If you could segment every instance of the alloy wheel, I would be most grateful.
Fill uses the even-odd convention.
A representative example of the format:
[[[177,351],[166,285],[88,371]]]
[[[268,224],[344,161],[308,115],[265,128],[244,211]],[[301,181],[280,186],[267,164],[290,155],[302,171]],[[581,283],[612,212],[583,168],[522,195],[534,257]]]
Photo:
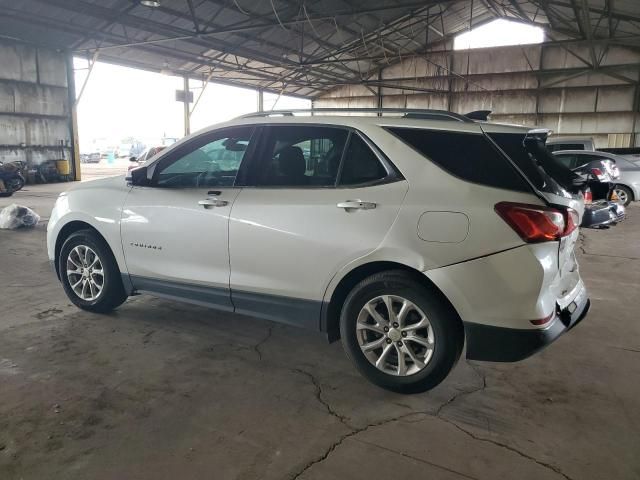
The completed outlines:
[[[616,188],[615,187],[614,192],[618,199],[617,203],[621,205],[626,205],[626,204],[628,200],[628,196],[626,191],[620,188]]]
[[[74,293],[81,299],[85,301],[94,301],[101,295],[104,285],[104,272],[102,263],[99,257],[94,250],[85,245],[78,245],[71,250],[68,255],[66,264],[67,272],[67,278]]]
[[[409,376],[419,372],[425,368],[433,356],[435,344],[435,339],[433,329],[429,320],[423,311],[408,299],[394,295],[382,295],[372,299],[365,304],[359,313],[356,324],[358,344],[368,361],[381,371],[388,374],[399,376]]]

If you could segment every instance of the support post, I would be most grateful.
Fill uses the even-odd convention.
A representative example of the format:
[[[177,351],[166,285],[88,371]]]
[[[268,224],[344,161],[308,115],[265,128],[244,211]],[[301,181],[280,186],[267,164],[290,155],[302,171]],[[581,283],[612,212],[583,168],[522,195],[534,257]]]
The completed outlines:
[[[72,176],[74,180],[81,181],[81,174],[79,148],[77,112],[77,106],[73,56],[73,52],[67,52],[65,60],[66,65],[68,98],[70,120],[69,121],[70,139],[71,137],[70,154],[71,154],[70,163],[72,170]]]
[[[378,72],[378,80],[377,95],[376,93],[377,99],[377,107],[379,111],[378,110],[377,116],[380,117],[382,116],[383,101],[382,86],[381,87],[383,77],[382,73],[382,69],[381,68]]]
[[[184,82],[183,86],[184,94],[183,104],[184,106],[184,135],[187,136],[190,134],[190,117],[189,94],[189,78],[186,74],[183,78]]]
[[[264,110],[264,93],[262,89],[258,89],[257,94],[258,92],[257,99],[257,111],[259,112],[263,112]]]
[[[638,139],[638,135],[636,131],[638,122],[637,123],[638,116],[640,112],[640,83],[637,83],[634,90],[633,118],[632,123],[632,129],[631,134],[630,143],[629,147],[638,147],[639,145],[637,139]]]

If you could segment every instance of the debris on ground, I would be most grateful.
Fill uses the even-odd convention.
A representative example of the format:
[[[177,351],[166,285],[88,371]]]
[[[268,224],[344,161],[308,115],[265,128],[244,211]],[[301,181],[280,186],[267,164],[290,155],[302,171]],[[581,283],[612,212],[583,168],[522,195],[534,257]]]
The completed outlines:
[[[36,226],[40,219],[39,215],[28,207],[22,206],[15,204],[11,204],[0,211],[0,229],[9,229],[30,228]]]

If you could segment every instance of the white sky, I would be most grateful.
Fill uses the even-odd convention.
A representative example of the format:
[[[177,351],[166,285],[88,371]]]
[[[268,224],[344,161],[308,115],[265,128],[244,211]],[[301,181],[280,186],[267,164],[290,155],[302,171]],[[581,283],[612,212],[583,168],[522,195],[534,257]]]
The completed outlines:
[[[516,22],[500,19],[498,19],[459,35],[454,40],[454,49],[456,50],[513,45],[540,43],[544,41],[544,33],[541,28]]]
[[[125,137],[133,137],[147,144],[158,144],[163,136],[181,138],[184,132],[183,119],[183,103],[175,101],[175,90],[183,88],[183,78],[170,76],[97,62],[78,105],[79,139],[82,153],[87,153],[96,146],[117,146]],[[257,91],[210,83],[204,93],[191,117],[191,131],[193,132],[210,125],[228,120],[239,115],[257,111]],[[283,96],[278,101],[275,109],[292,108],[310,108],[310,101]],[[86,60],[75,58],[76,88],[78,95],[86,76]],[[190,80],[190,87],[196,100],[204,84],[200,81]],[[265,109],[270,109],[278,96],[274,94],[264,93]]]

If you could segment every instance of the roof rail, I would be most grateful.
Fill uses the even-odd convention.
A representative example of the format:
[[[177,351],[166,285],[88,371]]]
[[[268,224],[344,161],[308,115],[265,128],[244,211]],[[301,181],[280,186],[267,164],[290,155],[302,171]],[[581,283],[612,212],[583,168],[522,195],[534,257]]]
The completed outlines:
[[[397,108],[323,108],[286,110],[275,110],[246,114],[236,118],[268,117],[271,116],[293,116],[300,113],[307,113],[311,114],[318,113],[364,113],[385,114],[390,113],[403,114],[405,118],[439,120],[451,120],[463,122],[472,122],[473,120],[463,115],[448,111],[442,110],[417,109]]]

